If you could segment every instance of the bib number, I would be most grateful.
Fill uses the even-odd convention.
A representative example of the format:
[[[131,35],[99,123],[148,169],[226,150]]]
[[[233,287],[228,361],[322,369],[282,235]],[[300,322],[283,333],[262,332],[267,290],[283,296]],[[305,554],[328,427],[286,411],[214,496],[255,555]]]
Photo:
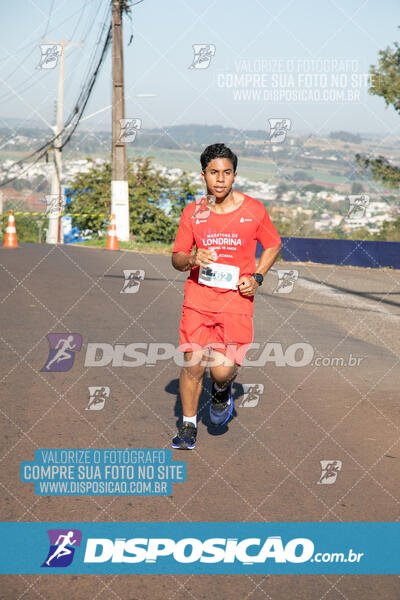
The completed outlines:
[[[198,283],[212,287],[216,287],[224,289],[229,289],[236,290],[240,271],[239,267],[216,263],[211,263],[206,267],[200,267],[199,274]]]

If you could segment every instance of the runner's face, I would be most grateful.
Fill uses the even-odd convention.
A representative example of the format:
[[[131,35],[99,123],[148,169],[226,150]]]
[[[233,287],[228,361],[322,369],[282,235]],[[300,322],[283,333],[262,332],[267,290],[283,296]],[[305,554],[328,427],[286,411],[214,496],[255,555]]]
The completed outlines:
[[[202,172],[202,177],[207,186],[208,193],[216,196],[217,200],[225,198],[231,191],[236,173],[234,173],[232,162],[226,158],[217,158],[210,161],[207,166],[205,172]]]

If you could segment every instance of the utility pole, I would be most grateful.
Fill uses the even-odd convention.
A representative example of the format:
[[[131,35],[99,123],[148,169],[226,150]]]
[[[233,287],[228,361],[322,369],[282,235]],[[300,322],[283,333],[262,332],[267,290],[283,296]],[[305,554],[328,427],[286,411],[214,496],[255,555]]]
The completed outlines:
[[[118,240],[129,241],[129,197],[127,171],[126,141],[121,138],[121,119],[125,118],[124,76],[123,53],[123,38],[122,17],[125,0],[112,0],[112,76],[113,80],[112,107],[112,172],[111,195],[111,213],[115,215]]]
[[[51,181],[51,204],[49,208],[49,218],[46,242],[55,244],[60,243],[61,238],[60,231],[60,225],[61,221],[60,216],[62,203],[61,192],[62,162],[62,136],[60,135],[54,142],[54,168]],[[60,64],[58,90],[56,125],[54,129],[55,135],[60,134],[63,128],[63,110],[64,88],[64,64],[65,42],[58,42],[61,46]],[[57,206],[59,210],[55,210],[56,206],[55,198],[58,198]]]
[[[51,42],[42,40],[42,43],[61,45],[60,63],[57,106],[56,124],[53,130],[56,135],[60,134],[53,143],[54,157],[54,168],[51,181],[51,196],[52,200],[49,212],[49,218],[46,242],[56,244],[63,242],[63,233],[61,229],[62,193],[61,187],[62,169],[62,137],[61,133],[63,129],[64,80],[64,67],[65,49],[66,45],[71,46],[83,46],[83,44],[76,44],[66,43],[64,40],[60,42]]]

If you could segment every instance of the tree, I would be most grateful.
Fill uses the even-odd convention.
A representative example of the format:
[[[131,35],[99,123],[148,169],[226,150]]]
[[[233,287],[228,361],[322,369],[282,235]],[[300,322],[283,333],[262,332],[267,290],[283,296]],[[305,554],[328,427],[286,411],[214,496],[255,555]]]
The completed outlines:
[[[292,175],[292,180],[295,181],[312,181],[313,179],[313,177],[311,175],[304,171],[298,170],[300,171],[295,171]]]
[[[185,204],[192,200],[197,191],[197,187],[191,184],[186,174],[177,180],[172,181],[155,170],[151,163],[151,157],[134,159],[128,163],[129,202],[130,208],[130,229],[132,238],[139,242],[172,242],[176,234],[180,215]],[[80,213],[72,218],[72,224],[78,226],[81,231],[90,232],[95,235],[103,234],[107,231],[111,206],[111,164],[91,161],[91,166],[88,172],[79,172],[70,186],[73,201],[67,212]]]
[[[311,183],[304,186],[303,185],[302,191],[305,192],[310,191],[314,193],[317,193],[326,189],[325,187],[318,184],[312,183]],[[335,174],[337,174],[336,171]]]
[[[45,235],[47,228],[47,219],[43,219],[42,217],[25,215],[16,215],[15,220],[18,242],[32,242],[37,243],[41,237],[41,241],[45,240]],[[9,212],[7,209],[0,217],[0,226],[1,230],[0,239],[1,243],[3,243],[9,216]]]
[[[353,182],[351,186],[351,194],[354,195],[361,194],[364,190],[364,188],[362,184],[358,182]]]
[[[282,183],[279,183],[276,189],[276,200],[277,200],[281,199],[282,195],[286,192],[287,192],[289,188],[287,184],[284,182],[280,182]]]
[[[394,221],[384,221],[381,230],[376,234],[375,239],[379,240],[400,242],[400,216]]]
[[[350,142],[356,144],[357,144],[361,143],[362,139],[360,135],[351,133],[346,131],[335,131],[330,133],[330,138],[333,139],[338,139],[345,142]]]
[[[394,41],[394,47],[389,46],[384,50],[379,51],[379,55],[378,66],[371,65],[370,69],[371,81],[369,89],[369,94],[380,96],[385,100],[386,106],[392,106],[400,114],[400,47],[398,43]],[[382,183],[391,188],[397,188],[400,183],[400,167],[390,164],[389,160],[382,156],[371,158],[364,155],[356,154],[356,160],[360,167],[365,170],[370,172],[374,180]]]
[[[23,189],[31,188],[31,184],[29,180],[21,178],[19,179],[17,179],[13,184],[15,190],[20,191],[25,190]]]

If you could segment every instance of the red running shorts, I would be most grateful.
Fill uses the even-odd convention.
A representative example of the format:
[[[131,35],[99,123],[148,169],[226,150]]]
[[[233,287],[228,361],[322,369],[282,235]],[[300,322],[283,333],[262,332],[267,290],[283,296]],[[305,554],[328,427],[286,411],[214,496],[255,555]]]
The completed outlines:
[[[241,365],[253,340],[253,315],[228,313],[219,313],[195,310],[184,306],[180,324],[180,342],[179,351],[188,352],[209,348],[221,353],[235,363]]]

